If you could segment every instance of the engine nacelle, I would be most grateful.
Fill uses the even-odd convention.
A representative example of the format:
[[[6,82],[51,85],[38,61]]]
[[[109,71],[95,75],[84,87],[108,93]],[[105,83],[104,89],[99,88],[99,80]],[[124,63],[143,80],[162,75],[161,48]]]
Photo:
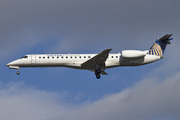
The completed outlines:
[[[137,50],[124,50],[121,52],[121,56],[125,58],[135,58],[144,57],[146,54],[146,52]]]

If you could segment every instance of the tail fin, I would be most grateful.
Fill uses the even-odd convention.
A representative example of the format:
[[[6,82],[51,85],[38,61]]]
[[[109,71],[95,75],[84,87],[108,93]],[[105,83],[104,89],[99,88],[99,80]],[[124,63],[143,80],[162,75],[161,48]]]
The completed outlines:
[[[169,38],[173,35],[171,34],[166,34],[165,36],[161,37],[161,38],[156,40],[154,44],[152,46],[147,53],[147,54],[152,55],[162,56],[160,57],[164,56],[163,55],[167,44],[170,44],[170,40],[174,39],[173,38]]]

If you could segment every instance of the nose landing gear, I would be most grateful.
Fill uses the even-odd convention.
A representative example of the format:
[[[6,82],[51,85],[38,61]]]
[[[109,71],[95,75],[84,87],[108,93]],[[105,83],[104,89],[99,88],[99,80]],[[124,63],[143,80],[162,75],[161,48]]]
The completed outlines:
[[[18,76],[20,73],[18,69],[17,74]]]

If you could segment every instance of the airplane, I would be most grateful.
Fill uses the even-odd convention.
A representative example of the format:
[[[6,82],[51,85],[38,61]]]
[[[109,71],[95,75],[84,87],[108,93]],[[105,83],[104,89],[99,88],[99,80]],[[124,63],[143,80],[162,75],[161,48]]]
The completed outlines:
[[[174,39],[170,37],[173,35],[171,34],[167,34],[162,37],[156,40],[154,44],[151,46],[149,50],[142,51],[138,50],[122,50],[121,55],[120,53],[114,54],[109,54],[112,49],[107,49],[98,54],[30,54],[26,55],[19,59],[15,60],[11,62],[6,65],[7,66],[11,69],[17,69],[17,75],[20,75],[19,68],[28,67],[67,67],[71,68],[87,70],[91,71],[95,73],[97,79],[98,79],[103,75],[108,75],[105,71],[105,69],[122,66],[138,66],[143,65],[154,62],[163,58],[164,52],[167,44],[170,44],[170,40]]]

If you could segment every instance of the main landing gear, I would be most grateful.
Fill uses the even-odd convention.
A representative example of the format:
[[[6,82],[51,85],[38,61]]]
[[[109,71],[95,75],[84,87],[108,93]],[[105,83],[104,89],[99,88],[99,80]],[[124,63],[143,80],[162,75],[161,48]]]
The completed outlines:
[[[97,79],[100,79],[101,75],[100,76],[101,70],[100,68],[97,64],[96,68],[95,73]]]
[[[100,79],[101,75],[100,77],[100,74],[97,74],[96,77],[98,79]]]

